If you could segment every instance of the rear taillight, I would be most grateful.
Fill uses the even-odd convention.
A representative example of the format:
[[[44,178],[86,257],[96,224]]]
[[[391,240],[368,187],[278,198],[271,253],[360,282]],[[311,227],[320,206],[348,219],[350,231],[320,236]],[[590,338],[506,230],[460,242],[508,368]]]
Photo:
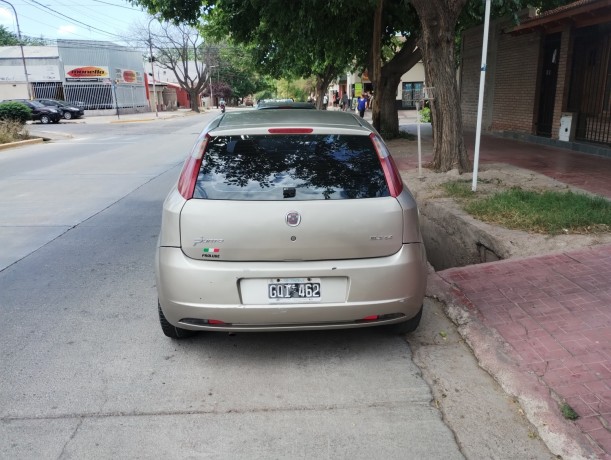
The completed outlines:
[[[193,197],[195,186],[207,145],[210,139],[210,136],[206,135],[197,148],[194,148],[190,156],[186,159],[178,181],[178,191],[187,201]]]
[[[377,315],[369,315],[371,316],[367,316],[362,319],[364,321],[374,321],[379,319],[379,316]]]
[[[374,145],[384,172],[391,196],[396,197],[403,191],[403,182],[393,158],[383,142],[374,132],[369,136]]]

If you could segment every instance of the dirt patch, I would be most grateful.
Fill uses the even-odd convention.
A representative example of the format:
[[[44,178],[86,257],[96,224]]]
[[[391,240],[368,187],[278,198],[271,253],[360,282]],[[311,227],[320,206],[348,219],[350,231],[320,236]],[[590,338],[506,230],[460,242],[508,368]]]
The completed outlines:
[[[463,180],[471,184],[473,174],[467,173],[459,175],[457,169],[444,173],[437,173],[422,167],[422,176],[419,177],[417,166],[413,167],[417,153],[417,142],[401,139],[387,142],[392,155],[404,160],[401,164],[410,164],[409,168],[402,168],[402,176],[417,200],[421,211],[423,233],[434,233],[426,240],[428,252],[439,253],[440,257],[455,257],[446,253],[449,246],[459,245],[466,246],[468,255],[463,256],[457,255],[457,263],[452,265],[449,260],[436,264],[432,262],[436,269],[509,258],[539,255],[552,252],[567,251],[603,244],[611,243],[611,233],[546,235],[515,230],[511,230],[479,221],[466,214],[459,203],[453,199],[446,197],[440,186],[445,182]],[[586,194],[590,193],[535,172],[500,163],[480,166],[478,177],[477,194],[483,196],[518,186],[525,190],[538,191],[572,191]],[[430,144],[422,150],[430,150]]]

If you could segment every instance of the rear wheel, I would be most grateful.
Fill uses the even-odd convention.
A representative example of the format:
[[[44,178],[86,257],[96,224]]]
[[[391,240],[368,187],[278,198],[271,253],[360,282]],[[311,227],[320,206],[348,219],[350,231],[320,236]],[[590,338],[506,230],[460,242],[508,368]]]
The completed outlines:
[[[406,321],[399,323],[389,325],[385,326],[390,333],[397,334],[404,334],[409,333],[415,331],[418,327],[422,316],[423,308],[422,306],[417,315],[410,319]]]
[[[49,116],[43,114],[42,116],[41,114],[40,122],[43,124],[49,124],[50,122],[51,121]]]
[[[196,332],[190,330],[179,328],[169,323],[165,317],[158,301],[158,310],[160,323],[163,333],[168,337],[175,339],[181,339],[191,336]]]

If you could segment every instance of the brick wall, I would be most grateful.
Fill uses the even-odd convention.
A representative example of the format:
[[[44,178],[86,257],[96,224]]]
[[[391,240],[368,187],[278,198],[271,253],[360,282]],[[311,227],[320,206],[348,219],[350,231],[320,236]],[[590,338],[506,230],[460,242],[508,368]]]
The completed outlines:
[[[482,131],[506,131],[521,132],[530,134],[534,133],[534,116],[538,102],[536,100],[541,37],[539,33],[530,33],[517,36],[506,34],[502,31],[510,25],[505,21],[495,21],[491,24],[488,48],[484,107],[482,125]],[[480,75],[482,37],[482,27],[478,27],[463,33],[463,56],[461,74],[461,102],[464,126],[475,129]]]
[[[463,124],[465,128],[475,129],[476,125],[479,92],[481,59],[483,34],[483,27],[477,27],[464,32],[462,38],[462,44],[461,57],[462,61],[460,73],[460,95]],[[483,119],[489,119],[490,106],[484,104]],[[488,64],[486,87],[490,88],[490,76],[491,66]],[[489,39],[489,44],[488,59],[491,54],[490,48],[494,46],[494,41]],[[487,130],[487,123],[483,123],[483,129]],[[485,97],[485,101],[489,99]]]
[[[541,47],[541,37],[539,33],[528,33],[517,36],[503,34],[499,35],[496,76],[496,90],[493,104],[494,108],[493,120],[491,130],[496,131],[510,131],[534,134],[534,118],[538,101],[536,101],[540,51]]]

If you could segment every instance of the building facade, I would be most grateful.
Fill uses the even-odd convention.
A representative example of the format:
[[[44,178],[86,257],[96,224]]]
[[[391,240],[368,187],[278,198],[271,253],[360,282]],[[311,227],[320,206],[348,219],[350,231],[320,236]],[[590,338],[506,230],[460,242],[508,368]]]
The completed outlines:
[[[50,98],[74,102],[88,110],[120,110],[126,113],[149,110],[148,93],[145,84],[141,53],[136,50],[107,42],[90,41],[58,40],[56,46],[23,46],[27,76],[27,84],[20,47],[0,47],[0,99],[28,98],[28,83],[32,98]]]
[[[506,19],[494,21],[490,24],[482,130],[492,132],[501,132],[543,137],[569,142],[573,141],[611,146],[611,3],[607,0],[581,0],[539,15],[531,9],[522,17],[519,26]],[[476,128],[483,28],[479,27],[463,33],[462,62],[460,73],[461,106],[465,128]]]
[[[421,61],[401,76],[401,81],[397,88],[395,103],[398,110],[411,109],[415,109],[415,102],[419,100],[422,94],[422,90],[425,85],[425,73],[423,64]],[[372,93],[373,89],[373,85],[366,71],[361,74],[353,73],[343,76],[329,88],[329,100],[332,102],[337,94],[340,99],[346,92],[351,100],[357,99],[362,92]]]

